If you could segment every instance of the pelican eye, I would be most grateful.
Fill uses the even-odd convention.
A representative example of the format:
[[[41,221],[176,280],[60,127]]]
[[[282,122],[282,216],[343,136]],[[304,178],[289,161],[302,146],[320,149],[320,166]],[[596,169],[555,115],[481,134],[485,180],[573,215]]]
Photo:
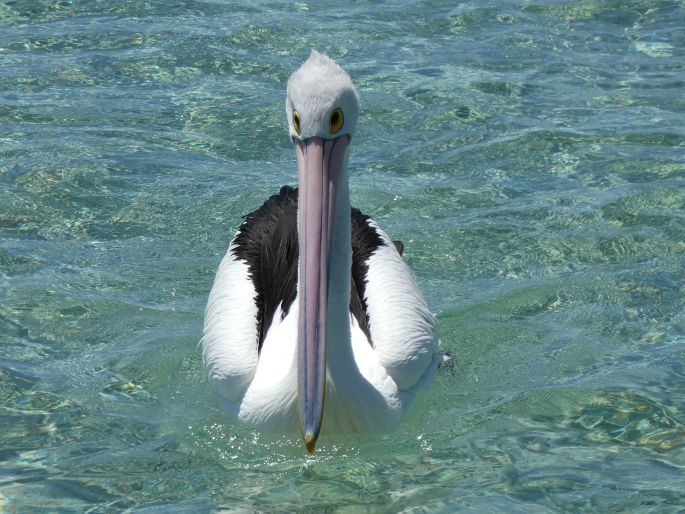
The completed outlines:
[[[331,114],[329,120],[329,130],[331,134],[335,134],[341,130],[344,124],[344,116],[342,110],[339,108],[335,108]]]
[[[292,118],[292,120],[293,126],[297,134],[300,135],[301,131],[300,123],[300,119],[299,115],[297,111],[293,111]]]

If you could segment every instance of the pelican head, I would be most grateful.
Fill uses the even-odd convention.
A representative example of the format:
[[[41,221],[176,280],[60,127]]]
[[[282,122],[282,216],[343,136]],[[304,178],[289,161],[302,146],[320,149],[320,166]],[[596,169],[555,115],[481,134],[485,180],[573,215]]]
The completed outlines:
[[[351,137],[356,127],[360,105],[358,94],[349,75],[331,59],[313,49],[309,58],[290,77],[287,87],[286,112],[289,123],[290,136],[295,140],[302,141],[315,137],[327,140],[332,140],[346,134]]]
[[[299,187],[298,208],[299,270],[298,279],[299,314],[298,327],[298,402],[301,430],[308,453],[312,453],[321,428],[324,408],[326,373],[327,318],[329,313],[329,286],[332,270],[332,244],[335,232],[336,204],[339,191],[348,189],[346,174],[347,152],[357,122],[359,110],[359,97],[348,74],[332,60],[313,50],[310,57],[288,80],[286,107],[290,133],[297,154]]]

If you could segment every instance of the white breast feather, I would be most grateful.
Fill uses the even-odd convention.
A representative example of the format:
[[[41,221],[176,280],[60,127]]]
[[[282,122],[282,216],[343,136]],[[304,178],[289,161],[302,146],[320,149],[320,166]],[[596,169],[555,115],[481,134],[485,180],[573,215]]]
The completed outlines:
[[[297,388],[297,335],[298,305],[294,302],[287,316],[283,320],[281,305],[276,309],[262,346],[256,372],[240,404],[235,406],[238,410],[238,416],[242,421],[266,431],[297,432],[297,410],[296,406]]]

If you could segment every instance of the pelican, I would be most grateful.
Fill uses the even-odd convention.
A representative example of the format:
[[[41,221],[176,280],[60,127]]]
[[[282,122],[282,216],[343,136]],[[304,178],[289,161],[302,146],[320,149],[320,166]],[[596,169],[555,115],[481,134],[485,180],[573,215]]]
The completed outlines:
[[[397,427],[418,389],[430,382],[442,357],[438,347],[435,322],[408,266],[402,261],[402,243],[392,241],[375,221],[350,206],[347,163],[360,107],[358,94],[348,74],[331,59],[314,50],[287,83],[286,113],[298,168],[298,189],[285,186],[242,222],[220,265],[207,302],[202,343],[204,367],[224,409],[239,420],[263,432],[301,433],[308,453],[313,453],[319,434],[389,431]]]

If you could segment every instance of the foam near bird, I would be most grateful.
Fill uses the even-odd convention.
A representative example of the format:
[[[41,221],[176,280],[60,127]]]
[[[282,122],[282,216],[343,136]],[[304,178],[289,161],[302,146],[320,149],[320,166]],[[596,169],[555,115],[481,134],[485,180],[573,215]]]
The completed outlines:
[[[432,379],[440,359],[434,319],[410,271],[401,256],[400,250],[371,218],[350,207],[347,162],[360,108],[358,94],[348,74],[327,56],[313,50],[308,60],[288,79],[286,111],[298,168],[298,189],[286,186],[245,218],[221,263],[208,299],[202,344],[205,369],[226,410],[240,420],[260,430],[283,433],[300,431],[311,454],[320,433],[374,432],[395,429],[419,388]]]

